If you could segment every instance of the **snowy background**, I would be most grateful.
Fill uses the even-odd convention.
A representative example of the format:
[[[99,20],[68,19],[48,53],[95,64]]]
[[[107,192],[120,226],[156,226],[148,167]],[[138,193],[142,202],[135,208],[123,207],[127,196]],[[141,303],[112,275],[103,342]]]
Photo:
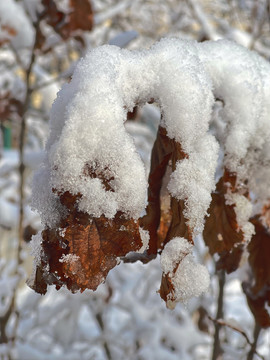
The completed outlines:
[[[215,319],[220,290],[224,286],[222,319],[228,324],[219,331],[224,355],[218,359],[249,359],[250,347],[244,333],[252,343],[256,327],[241,287],[241,282],[246,277],[246,262],[236,272],[225,276],[215,271],[215,264],[199,235],[196,240],[194,254],[197,260],[208,268],[211,278],[210,290],[203,296],[191,300],[185,305],[179,303],[173,311],[168,310],[157,292],[161,279],[160,257],[147,264],[121,264],[111,271],[105,283],[99,286],[97,292],[87,291],[81,294],[72,294],[64,289],[57,291],[51,286],[45,296],[38,295],[24,283],[31,273],[32,258],[28,244],[32,234],[41,229],[40,217],[31,210],[31,187],[33,172],[42,162],[44,146],[48,135],[48,122],[50,109],[57,92],[70,77],[79,58],[89,50],[103,44],[110,44],[129,49],[147,48],[162,37],[180,37],[184,39],[206,40],[229,39],[257,52],[269,62],[270,56],[270,21],[269,2],[265,0],[202,1],[198,0],[177,1],[173,0],[162,1],[122,0],[91,0],[94,16],[92,31],[78,29],[65,38],[52,25],[53,21],[45,18],[37,25],[37,14],[44,9],[40,0],[6,0],[0,2],[0,119],[1,126],[0,149],[0,343],[0,359],[28,360],[95,359],[160,359],[207,360],[212,358],[215,324],[210,318]],[[133,136],[136,147],[148,171],[152,147],[160,119],[160,110],[154,105],[145,105],[138,119],[126,122],[126,129]],[[262,330],[258,339],[257,352],[253,358],[270,359],[270,330]],[[55,3],[63,13],[68,13],[71,1],[60,0],[53,2],[43,0],[43,4]],[[45,40],[35,41],[38,27],[42,29]],[[22,141],[22,123],[25,128]]]

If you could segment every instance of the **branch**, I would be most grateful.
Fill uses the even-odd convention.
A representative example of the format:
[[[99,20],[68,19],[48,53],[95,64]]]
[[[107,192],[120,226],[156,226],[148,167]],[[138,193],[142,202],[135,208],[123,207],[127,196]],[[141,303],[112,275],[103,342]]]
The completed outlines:
[[[202,30],[204,34],[207,38],[209,40],[217,40],[221,38],[221,37],[217,32],[211,23],[206,14],[205,14],[198,1],[192,0],[187,0],[187,2],[191,9],[196,19],[197,19],[201,26]]]
[[[254,333],[256,332],[257,336],[257,340],[255,336],[254,341],[253,343],[252,343],[249,338],[245,331],[237,327],[226,322],[225,320],[221,319],[215,319],[210,316],[208,316],[209,319],[220,326],[224,326],[229,328],[239,333],[246,339],[247,343],[251,346],[253,353],[254,354],[255,354],[260,358],[263,360],[265,360],[264,356],[263,356],[257,352],[258,351],[254,348],[254,344],[256,345],[258,337],[256,327]],[[247,359],[253,359],[248,357]]]
[[[21,252],[23,240],[23,233],[24,211],[24,195],[25,175],[24,152],[25,141],[26,125],[26,116],[30,102],[31,97],[30,82],[30,77],[35,60],[35,50],[37,43],[37,31],[41,18],[40,16],[37,21],[33,24],[34,26],[36,36],[35,39],[31,54],[30,62],[26,71],[26,91],[24,103],[20,113],[21,119],[21,126],[19,140],[19,193],[20,197],[19,204],[19,214],[18,235],[17,258],[17,263],[16,274],[20,275],[19,268],[22,262],[21,256]],[[5,334],[7,324],[9,320],[11,315],[14,311],[15,307],[17,290],[18,285],[14,290],[10,305],[5,315],[0,319],[1,325],[1,337],[8,343],[8,339]],[[15,335],[17,328],[19,315],[16,311],[17,318],[15,322],[14,330]],[[21,276],[19,276],[18,283],[19,283]],[[13,341],[15,341],[15,336],[14,334]]]
[[[216,319],[214,320],[215,326],[214,342],[213,347],[212,360],[216,360],[223,352],[220,342],[220,330],[221,324],[219,324],[218,319],[223,318],[223,298],[224,294],[225,276],[225,271],[223,270],[218,274],[219,280],[219,287],[218,306],[216,315]]]
[[[95,25],[98,25],[104,22],[109,19],[111,19],[118,15],[124,11],[131,6],[134,2],[135,1],[128,0],[127,1],[116,3],[118,4],[114,5],[108,9],[95,15],[94,19]]]
[[[101,313],[97,313],[96,315],[96,319],[102,332],[104,332],[104,323],[102,318],[102,314]],[[112,356],[108,345],[105,339],[103,342],[103,344],[106,354],[108,360],[112,360]]]
[[[251,348],[248,354],[247,359],[248,360],[253,360],[253,355],[255,354],[259,356],[256,350],[257,343],[261,329],[261,328],[256,322],[255,325],[253,335],[253,343],[251,344]]]
[[[264,8],[261,15],[259,13],[259,8],[258,3],[256,9],[255,20],[253,26],[252,38],[251,43],[249,48],[252,50],[254,47],[256,42],[262,34],[263,26],[267,18],[267,5],[266,3],[262,5]]]

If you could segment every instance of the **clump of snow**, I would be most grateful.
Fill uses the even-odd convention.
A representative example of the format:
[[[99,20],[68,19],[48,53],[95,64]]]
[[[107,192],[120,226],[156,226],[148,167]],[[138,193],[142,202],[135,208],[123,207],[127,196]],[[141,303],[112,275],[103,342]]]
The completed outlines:
[[[186,303],[191,298],[195,296],[199,296],[208,290],[210,279],[209,274],[205,266],[196,263],[192,251],[193,246],[184,238],[176,237],[166,244],[160,258],[162,271],[170,276],[174,287],[174,294],[169,294],[169,297],[173,295],[174,299],[170,298],[167,299],[167,306],[170,308],[174,308],[176,302],[181,302]]]
[[[60,257],[59,262],[64,263],[64,262],[67,263],[71,263],[71,264],[78,261],[80,259],[79,256],[78,256],[74,254],[69,254],[65,255],[63,254],[61,258]]]
[[[43,250],[42,249],[42,242],[43,240],[42,235],[42,231],[40,231],[35,235],[33,235],[31,241],[29,245],[30,247],[30,253],[34,258],[33,266],[32,268],[32,272],[29,278],[26,283],[27,283],[29,287],[32,287],[35,281],[37,267],[41,265],[41,259]]]
[[[42,233],[40,230],[37,234],[33,235],[30,244],[30,254],[34,257],[35,261],[35,265],[39,265],[41,261],[41,255],[42,249],[41,245],[43,240],[42,237]]]
[[[270,64],[257,54],[227,40],[213,42],[206,42],[201,44],[200,57],[205,67],[211,78],[213,85],[213,91],[216,97],[220,99],[224,102],[224,107],[220,114],[226,124],[224,136],[225,158],[225,166],[232,172],[237,173],[239,183],[249,178],[249,189],[254,192],[257,196],[265,197],[269,197],[270,193],[269,180],[270,170],[269,172],[270,155],[265,149],[269,149],[270,127],[269,119],[270,105]]]
[[[246,241],[250,241],[253,234],[255,234],[255,230],[254,225],[248,220],[251,218],[252,214],[252,204],[249,199],[248,200],[245,196],[238,193],[227,192],[225,195],[226,203],[226,204],[230,205],[234,205],[234,211],[235,209],[237,223],[244,234],[244,238]]]

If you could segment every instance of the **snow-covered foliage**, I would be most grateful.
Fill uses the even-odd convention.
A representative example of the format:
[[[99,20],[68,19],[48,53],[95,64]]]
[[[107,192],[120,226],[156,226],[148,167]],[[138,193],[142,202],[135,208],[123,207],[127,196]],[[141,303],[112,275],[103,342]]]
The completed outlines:
[[[202,265],[196,263],[192,253],[192,246],[185,238],[174,238],[167,243],[161,255],[161,267],[164,274],[168,274],[172,278],[172,282],[175,288],[175,297],[177,301],[186,302],[194,296],[198,296],[209,289],[210,278],[206,268]],[[169,299],[167,302],[167,307],[175,308],[176,302]]]
[[[227,41],[201,44],[173,39],[160,41],[149,50],[138,52],[130,52],[107,46],[92,51],[78,64],[70,84],[65,85],[59,94],[51,112],[50,135],[47,145],[47,155],[43,167],[36,176],[34,202],[47,226],[52,226],[59,216],[60,206],[52,189],[59,191],[69,191],[74,195],[80,193],[79,209],[95,216],[105,215],[112,218],[118,209],[131,217],[138,218],[144,207],[146,188],[144,169],[131,140],[123,126],[127,110],[131,110],[138,103],[143,103],[153,98],[160,104],[163,116],[162,126],[166,128],[169,137],[179,141],[188,158],[178,163],[168,187],[173,196],[186,201],[185,214],[195,234],[203,230],[203,220],[210,202],[210,195],[215,186],[214,178],[218,154],[218,145],[213,136],[208,133],[214,97],[223,99],[225,105],[220,115],[227,125],[224,133],[225,165],[231,172],[237,172],[240,183],[249,178],[251,190],[260,197],[269,197],[269,188],[267,180],[263,182],[257,181],[270,171],[267,139],[270,135],[270,128],[268,119],[270,90],[269,84],[270,72],[270,65],[257,55]],[[115,178],[110,183],[114,191],[105,191],[100,179],[85,176],[86,166],[90,166],[94,170],[102,171],[107,170],[108,176]]]
[[[78,209],[95,217],[103,215],[112,219],[118,210],[128,217],[138,218],[145,208],[146,178],[143,164],[137,154],[132,140],[124,127],[127,111],[154,98],[162,110],[161,126],[165,128],[169,137],[180,143],[186,158],[177,163],[168,185],[169,192],[174,197],[185,202],[184,216],[194,236],[202,232],[207,211],[211,201],[211,193],[215,188],[215,174],[220,145],[209,130],[214,102],[217,97],[225,103],[219,114],[225,124],[224,134],[218,134],[218,138],[223,138],[224,156],[224,167],[237,175],[237,187],[242,191],[238,194],[226,195],[227,205],[235,204],[237,221],[247,240],[251,238],[255,228],[248,221],[252,213],[252,205],[243,193],[248,186],[258,201],[270,197],[270,158],[268,149],[270,134],[269,114],[270,110],[270,65],[258,55],[228,41],[209,42],[201,44],[177,39],[164,39],[148,50],[130,52],[111,46],[105,46],[91,51],[78,63],[71,81],[62,88],[52,108],[50,124],[50,134],[46,147],[46,155],[42,168],[35,174],[34,189],[34,206],[40,213],[45,227],[56,227],[66,210],[59,202],[59,194],[67,192],[81,196],[77,199]],[[191,280],[173,281],[180,296],[175,294],[176,299],[188,300],[189,295],[201,293],[191,272]],[[102,178],[89,175],[89,168],[93,172],[102,174],[109,183],[111,190],[105,189]],[[165,274],[173,270],[165,266],[166,261],[161,260]],[[183,259],[191,270],[190,258]],[[206,290],[208,280],[202,282],[202,289]],[[194,267],[194,274],[201,272]],[[185,272],[184,266],[178,270]],[[190,290],[189,283],[194,285]]]
[[[178,238],[166,245],[162,255],[160,270],[159,258],[146,265],[138,264],[121,264],[111,271],[105,284],[101,285],[96,292],[86,291],[82,294],[72,294],[63,288],[58,292],[51,286],[46,296],[37,295],[25,285],[25,272],[30,273],[30,259],[18,228],[20,221],[20,205],[23,204],[22,225],[25,231],[30,224],[34,232],[41,230],[39,216],[30,211],[32,170],[42,163],[44,179],[38,179],[41,194],[36,195],[36,205],[43,214],[43,223],[54,225],[64,209],[50,188],[54,181],[61,189],[62,183],[57,168],[50,168],[53,163],[62,163],[53,155],[53,147],[64,146],[82,151],[82,159],[73,165],[78,174],[81,160],[86,159],[87,126],[94,125],[90,132],[99,147],[100,134],[105,135],[114,115],[109,102],[116,99],[114,92],[110,90],[104,111],[98,113],[101,120],[107,108],[110,116],[102,125],[89,120],[103,100],[100,92],[100,102],[94,110],[89,107],[90,100],[86,98],[76,134],[78,141],[64,144],[62,131],[70,134],[68,127],[77,118],[75,105],[80,103],[80,96],[71,97],[79,90],[91,89],[87,60],[95,58],[95,63],[102,66],[104,73],[100,86],[107,83],[108,75],[114,73],[115,88],[122,102],[119,108],[120,116],[114,125],[119,132],[119,141],[125,140],[125,150],[131,149],[132,159],[128,155],[116,161],[114,171],[140,167],[140,173],[133,176],[130,184],[116,177],[111,183],[117,187],[107,214],[111,216],[120,207],[130,216],[139,217],[145,205],[146,180],[150,165],[150,152],[155,139],[161,109],[162,123],[172,138],[184,143],[177,124],[181,122],[194,141],[186,144],[187,157],[179,161],[170,179],[169,188],[172,195],[186,202],[185,216],[193,230],[193,235],[202,231],[204,224],[203,218],[210,200],[209,194],[223,171],[223,165],[238,173],[237,194],[228,182],[225,204],[234,208],[237,222],[247,242],[255,231],[249,217],[260,212],[265,199],[269,196],[269,115],[269,64],[257,55],[229,41],[196,43],[192,41],[177,41],[182,49],[180,58],[177,50],[171,52],[171,59],[162,48],[165,42],[153,46],[154,42],[165,36],[173,38],[169,47],[175,47],[175,38],[203,40],[230,39],[270,59],[269,16],[268,0],[215,1],[189,0],[182,2],[175,0],[164,1],[124,0],[91,0],[94,11],[94,27],[91,32],[80,32],[64,42],[58,32],[65,21],[57,23],[58,15],[52,7],[48,21],[56,19],[55,28],[49,26],[44,19],[38,26],[39,13],[46,6],[57,4],[59,10],[69,15],[71,0],[1,0],[0,5],[0,228],[1,341],[0,359],[38,360],[83,359],[166,359],[205,360],[211,358],[215,328],[207,316],[216,317],[219,292],[214,264],[202,243],[195,238],[194,260],[189,242]],[[228,324],[242,330],[252,342],[254,319],[245,302],[239,278],[252,286],[254,279],[246,278],[249,273],[245,251],[240,263],[241,269],[228,276],[224,289],[223,317]],[[177,270],[179,285],[178,299],[186,301],[188,295],[198,295],[195,285],[200,279],[191,271],[202,269],[205,290],[208,277],[204,268],[193,261],[206,264],[211,276],[210,288],[202,297],[192,299],[185,308],[180,303],[173,312],[167,311],[156,292],[160,282],[161,270],[168,275],[181,257],[176,250],[185,247],[189,252]],[[242,334],[222,326],[220,339],[224,360],[246,358],[251,348]],[[166,84],[156,88],[162,99],[155,97],[156,105],[146,105],[139,120],[123,122],[135,103],[149,100],[145,94],[134,97],[149,80],[146,89],[150,90],[162,81]],[[79,58],[86,53],[86,57],[80,61],[72,82],[62,89],[51,113],[51,123],[56,127],[57,115],[62,122],[56,129],[56,139],[51,131],[45,159],[41,154],[47,136],[49,109],[59,87],[71,76]],[[105,143],[116,148],[112,155],[108,149],[105,157],[95,148],[89,151],[90,155],[96,154],[103,165],[119,153],[115,141],[116,131]],[[269,355],[269,330],[261,330],[256,350],[267,359]],[[26,122],[25,147],[18,151],[22,119],[22,106],[30,89],[31,100],[23,116]],[[13,139],[12,150],[3,149],[2,126],[11,125]],[[89,51],[105,43],[132,49],[151,49],[132,52],[110,47]],[[41,235],[37,234],[33,251],[39,263]],[[108,196],[94,179],[104,202],[96,205],[101,213]],[[191,95],[186,103],[171,95],[177,92],[183,96],[189,87]],[[168,79],[162,74],[174,66],[182,82],[177,82],[172,70]],[[124,79],[142,85],[123,88],[119,83]],[[137,193],[129,190],[132,184],[139,189],[138,175],[142,186]],[[27,81],[27,71],[34,53],[34,63]],[[105,54],[104,61],[109,57],[108,67],[97,59]],[[204,91],[196,101],[195,96],[200,91],[196,79]],[[120,200],[126,190],[130,203]],[[77,256],[61,257],[64,264]],[[92,212],[86,203],[81,200],[82,209]],[[35,44],[35,37],[41,31],[44,36]],[[192,110],[193,118],[186,116],[184,109]],[[24,197],[19,193],[23,176]],[[175,103],[178,110],[171,112],[170,105]],[[133,66],[140,57],[141,68]],[[140,229],[147,243],[147,231]],[[185,268],[191,270],[187,277],[183,276]],[[190,79],[184,74],[192,70]],[[89,189],[85,189],[85,200],[89,194]],[[154,59],[164,59],[160,65]],[[181,73],[180,67],[185,65],[185,72]],[[136,151],[144,162],[143,168]],[[11,107],[8,112],[6,106],[10,101]],[[109,180],[111,170],[106,168]],[[29,234],[25,233],[24,238],[29,240]],[[219,244],[223,237],[218,233]],[[131,67],[130,73],[122,72]],[[248,188],[251,196],[245,196]],[[85,1],[73,1],[78,4]],[[196,131],[192,127],[195,121]]]

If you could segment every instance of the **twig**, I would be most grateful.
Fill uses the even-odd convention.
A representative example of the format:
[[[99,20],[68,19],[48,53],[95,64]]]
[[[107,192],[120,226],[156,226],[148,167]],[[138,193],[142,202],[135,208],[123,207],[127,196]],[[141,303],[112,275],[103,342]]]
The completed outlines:
[[[34,23],[34,27],[36,31],[36,36],[34,44],[32,50],[30,62],[28,67],[26,71],[26,91],[24,103],[20,113],[21,119],[21,125],[19,143],[19,193],[20,197],[19,204],[19,214],[18,235],[17,258],[17,263],[16,274],[20,275],[19,268],[22,262],[21,256],[21,252],[23,240],[23,233],[24,211],[24,194],[25,176],[24,151],[25,142],[26,124],[26,116],[27,112],[30,102],[31,97],[30,84],[30,77],[32,70],[33,65],[35,61],[35,50],[37,43],[37,31],[41,18],[37,18],[39,19]],[[4,342],[8,342],[9,340],[6,335],[6,326],[12,313],[14,313],[15,306],[16,300],[17,290],[18,286],[16,286],[13,293],[10,305],[5,315],[1,319],[1,338],[3,338]],[[18,324],[18,319],[19,315],[17,311],[15,313],[17,316],[15,323],[14,330],[14,335],[12,340],[13,344],[16,338],[15,336]],[[19,283],[21,276],[19,276],[18,283]]]
[[[18,253],[18,265],[22,264],[21,263],[20,254],[22,245],[23,237],[23,232],[24,210],[24,192],[25,176],[24,171],[25,173],[24,154],[25,139],[26,129],[26,117],[28,109],[30,104],[31,98],[30,77],[35,60],[36,56],[35,51],[37,45],[38,37],[38,28],[41,20],[40,16],[34,24],[33,23],[34,27],[36,36],[32,50],[30,62],[26,72],[26,93],[22,113],[22,120],[20,133],[19,154],[19,171],[20,177],[19,192],[20,196],[19,215],[19,226],[18,233],[19,237],[18,250],[17,255]]]
[[[223,318],[223,300],[224,294],[225,276],[225,272],[223,269],[222,271],[218,273],[219,281],[219,289],[218,304],[216,316],[216,320],[214,321],[215,325],[214,343],[213,345],[212,360],[217,360],[218,358],[223,352],[220,341],[220,330],[221,324],[219,324],[218,319]]]
[[[12,313],[13,308],[14,306],[15,298],[14,296],[11,300],[10,304],[6,312],[3,316],[0,317],[0,332],[1,330],[0,337],[0,344],[7,343],[8,343],[8,339],[9,340],[6,334],[6,326]]]
[[[96,14],[94,18],[95,25],[97,25],[101,24],[107,20],[113,18],[124,11],[134,3],[136,1],[125,0],[127,1],[116,3],[117,4],[104,11]]]
[[[62,79],[64,79],[64,76],[60,75],[47,81],[43,83],[39,84],[34,87],[30,89],[31,93],[35,91],[39,90],[45,87],[49,86]]]
[[[258,328],[255,327],[254,334],[254,342],[252,343],[249,338],[247,334],[241,329],[237,327],[226,322],[225,320],[221,319],[215,319],[210,316],[208,316],[209,319],[220,326],[224,326],[229,328],[239,333],[245,338],[247,342],[251,347],[253,352],[252,355],[255,354],[260,358],[263,360],[265,360],[264,356],[263,356],[257,352],[256,347],[257,342],[259,334]],[[252,358],[253,357],[249,358],[248,356],[247,360],[251,360]],[[255,344],[255,348],[254,346]]]
[[[187,0],[187,3],[190,7],[196,19],[197,19],[201,26],[202,30],[204,34],[207,38],[209,40],[217,40],[221,37],[220,36],[215,29],[208,18],[208,17],[204,12],[198,1],[192,0]]]
[[[253,335],[253,343],[251,344],[251,348],[248,354],[247,359],[248,360],[253,360],[254,353],[255,354],[259,356],[256,350],[257,344],[258,339],[260,334],[261,328],[256,322],[255,325]]]
[[[112,360],[112,356],[110,350],[106,341],[104,339],[103,343],[104,347],[107,357],[108,360]],[[103,333],[104,329],[104,325],[101,313],[97,313],[96,316],[97,321],[101,330],[102,330]]]
[[[259,13],[259,5],[257,2],[256,5],[254,20],[252,36],[252,38],[249,49],[250,47],[251,51],[254,47],[256,42],[259,38],[261,35],[263,28],[263,26],[267,18],[267,4],[264,4],[264,8],[261,15]]]

